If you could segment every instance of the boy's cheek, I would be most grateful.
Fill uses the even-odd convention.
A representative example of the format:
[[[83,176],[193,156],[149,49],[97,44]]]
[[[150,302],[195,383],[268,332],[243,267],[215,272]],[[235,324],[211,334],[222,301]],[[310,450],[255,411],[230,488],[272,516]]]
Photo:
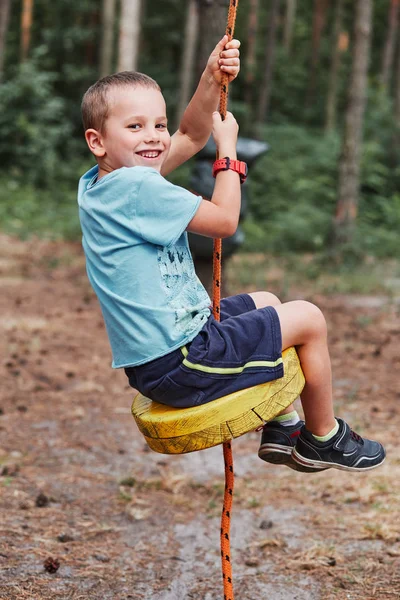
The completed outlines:
[[[169,155],[169,154],[171,147],[171,143],[169,143],[169,145],[165,148],[164,161]]]

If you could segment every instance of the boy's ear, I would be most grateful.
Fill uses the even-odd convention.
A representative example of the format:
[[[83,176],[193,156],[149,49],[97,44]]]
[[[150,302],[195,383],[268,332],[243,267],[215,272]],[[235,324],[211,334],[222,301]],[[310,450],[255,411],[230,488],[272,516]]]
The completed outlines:
[[[103,157],[106,151],[103,145],[102,135],[95,129],[87,129],[85,132],[85,138],[88,146],[90,150],[95,156],[99,157]]]

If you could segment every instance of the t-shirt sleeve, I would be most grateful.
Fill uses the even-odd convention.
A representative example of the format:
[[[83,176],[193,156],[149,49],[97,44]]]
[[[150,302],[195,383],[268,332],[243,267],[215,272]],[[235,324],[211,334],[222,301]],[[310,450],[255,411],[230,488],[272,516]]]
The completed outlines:
[[[157,171],[146,173],[137,192],[134,208],[135,227],[142,238],[151,243],[162,246],[168,246],[176,242],[185,230],[197,211],[202,198],[188,191],[165,180]]]

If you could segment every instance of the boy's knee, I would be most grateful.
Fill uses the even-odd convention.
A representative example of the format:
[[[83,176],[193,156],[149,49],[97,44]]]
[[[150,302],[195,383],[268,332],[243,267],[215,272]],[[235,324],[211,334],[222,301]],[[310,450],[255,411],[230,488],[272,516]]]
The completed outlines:
[[[257,308],[263,308],[267,306],[273,306],[281,304],[281,302],[278,297],[273,294],[269,292],[261,291],[253,292],[249,294],[252,298]]]
[[[320,308],[313,304],[309,302],[305,301],[299,301],[302,303],[304,312],[307,320],[307,328],[311,337],[317,336],[315,337],[327,336],[327,325],[325,317]]]

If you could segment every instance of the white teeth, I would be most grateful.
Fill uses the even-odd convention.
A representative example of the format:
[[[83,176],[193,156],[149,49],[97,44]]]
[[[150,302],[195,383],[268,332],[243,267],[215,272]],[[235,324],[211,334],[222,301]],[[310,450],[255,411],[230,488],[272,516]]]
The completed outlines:
[[[153,152],[143,152],[139,153],[142,157],[149,158],[156,158],[159,156],[159,152],[157,151]]]

